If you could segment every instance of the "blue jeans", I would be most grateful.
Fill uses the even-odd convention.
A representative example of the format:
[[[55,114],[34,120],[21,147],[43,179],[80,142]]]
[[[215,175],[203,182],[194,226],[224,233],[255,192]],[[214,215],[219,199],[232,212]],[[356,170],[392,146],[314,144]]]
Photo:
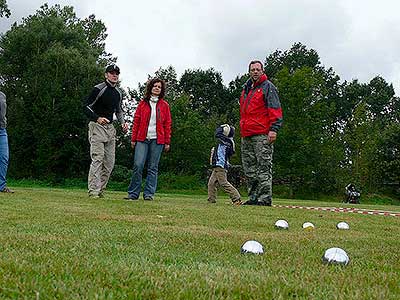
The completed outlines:
[[[5,128],[0,128],[0,191],[4,189],[6,185],[6,178],[9,160],[9,154],[8,137],[7,132]]]
[[[147,160],[147,175],[146,182],[143,195],[144,198],[153,198],[157,187],[158,167],[159,161],[165,145],[157,144],[156,139],[152,139],[150,140],[146,140],[143,142],[136,142],[134,158],[133,171],[131,182],[128,188],[128,194],[130,198],[138,198],[141,190],[143,168]]]

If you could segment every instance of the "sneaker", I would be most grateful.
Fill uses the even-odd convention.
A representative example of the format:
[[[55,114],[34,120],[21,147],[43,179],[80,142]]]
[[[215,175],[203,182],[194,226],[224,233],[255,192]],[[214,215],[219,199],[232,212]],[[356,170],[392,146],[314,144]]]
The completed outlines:
[[[14,191],[9,188],[7,186],[3,188],[4,189],[0,191],[0,192],[5,193],[14,193]]]
[[[95,195],[91,194],[90,193],[89,198],[94,199],[98,199],[101,197],[99,195]]]
[[[149,196],[144,197],[144,200],[147,201],[152,201],[153,199],[153,197]]]
[[[211,204],[215,204],[216,202],[216,200],[209,200],[208,198],[207,202]]]
[[[237,206],[241,206],[243,204],[241,200],[235,200],[237,201],[233,201],[232,204],[232,205]]]
[[[125,200],[129,200],[134,201],[139,199],[136,197],[131,196],[128,196],[123,198]]]

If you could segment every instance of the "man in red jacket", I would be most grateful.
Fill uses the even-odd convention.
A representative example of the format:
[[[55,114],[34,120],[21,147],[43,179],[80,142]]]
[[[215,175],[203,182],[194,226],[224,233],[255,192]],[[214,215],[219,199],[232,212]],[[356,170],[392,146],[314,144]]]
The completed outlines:
[[[249,65],[249,72],[250,78],[245,85],[240,98],[240,124],[242,141],[241,146],[243,169],[248,181],[248,190],[249,200],[243,205],[260,205],[271,206],[272,202],[272,166],[273,144],[276,139],[278,131],[282,124],[282,111],[276,87],[269,81],[263,70],[263,64],[259,61],[251,61]]]

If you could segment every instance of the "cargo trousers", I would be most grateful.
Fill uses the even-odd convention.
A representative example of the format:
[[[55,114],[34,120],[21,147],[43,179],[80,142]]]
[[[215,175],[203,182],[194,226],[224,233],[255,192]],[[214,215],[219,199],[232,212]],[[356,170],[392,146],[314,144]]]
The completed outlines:
[[[218,185],[222,187],[225,192],[229,195],[233,203],[234,202],[240,201],[240,195],[238,191],[232,184],[228,182],[227,177],[227,170],[221,167],[214,167],[211,175],[208,182],[208,201],[212,203],[216,203],[217,191]]]
[[[269,141],[267,135],[256,135],[248,137],[243,137],[241,141],[241,147],[242,161],[244,173],[247,179],[249,202],[249,204],[262,204],[271,205],[272,199],[272,167],[273,145]]]
[[[101,125],[96,122],[90,121],[88,127],[88,137],[90,145],[90,149],[91,163],[88,176],[88,190],[89,196],[101,196],[106,187],[115,163],[116,130],[112,124]]]

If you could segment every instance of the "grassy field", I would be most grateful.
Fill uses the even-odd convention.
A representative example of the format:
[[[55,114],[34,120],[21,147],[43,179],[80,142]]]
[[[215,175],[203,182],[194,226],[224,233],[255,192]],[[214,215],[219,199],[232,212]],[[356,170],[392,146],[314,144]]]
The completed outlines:
[[[226,197],[221,197],[216,205],[206,203],[206,196],[190,195],[159,194],[154,202],[130,202],[121,200],[125,193],[111,192],[103,199],[89,200],[84,190],[29,188],[19,187],[13,195],[0,194],[0,299],[400,299],[400,218],[268,207],[232,207]],[[325,250],[331,247],[340,247],[346,250],[352,260],[347,267],[323,264],[321,258]],[[244,255],[240,253],[241,244],[253,238],[264,245],[265,255]],[[276,200],[274,204],[298,204],[310,206],[332,206],[332,202]],[[274,230],[275,220],[285,218],[291,227],[288,231]],[[361,205],[357,207],[400,211],[398,206],[383,206]],[[334,226],[340,221],[347,221],[352,228],[348,231],[338,231]],[[315,231],[304,231],[301,226],[307,220],[317,225]]]

